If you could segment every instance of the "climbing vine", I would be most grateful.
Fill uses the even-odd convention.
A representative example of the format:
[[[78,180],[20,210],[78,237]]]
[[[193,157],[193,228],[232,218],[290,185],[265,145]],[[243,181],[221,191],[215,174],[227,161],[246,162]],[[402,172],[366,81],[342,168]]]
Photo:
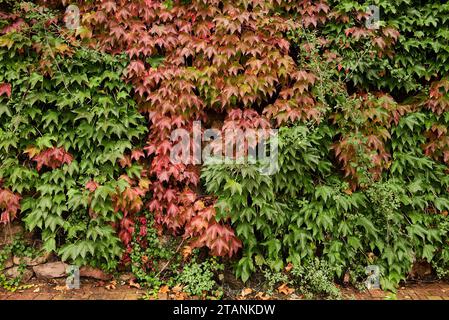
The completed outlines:
[[[113,268],[121,258],[122,251],[118,235],[123,227],[124,211],[115,204],[124,197],[124,191],[130,188],[126,176],[140,175],[140,170],[135,165],[122,171],[117,162],[127,150],[133,150],[146,130],[142,117],[138,112],[131,95],[131,87],[121,80],[122,69],[127,65],[124,57],[112,56],[81,47],[77,40],[58,26],[56,17],[52,12],[29,3],[21,3],[11,14],[2,16],[2,24],[10,24],[0,38],[1,82],[7,85],[8,93],[1,96],[0,113],[0,175],[2,182],[0,201],[2,211],[2,223],[20,217],[29,230],[39,230],[45,250],[56,252],[64,260]]]
[[[246,282],[254,272],[268,269],[277,274],[292,262],[299,274],[315,268],[316,260],[326,266],[326,284],[331,274],[337,281],[349,275],[358,282],[365,266],[376,263],[380,268],[383,289],[393,289],[410,271],[415,262],[425,261],[440,269],[449,266],[447,238],[449,136],[447,129],[449,100],[447,26],[448,4],[441,0],[424,3],[420,1],[284,0],[118,0],[79,1],[80,25],[75,29],[66,28],[64,14],[68,1],[45,0],[33,2],[0,1],[0,220],[3,224],[20,218],[30,230],[39,231],[45,250],[56,252],[62,259],[114,269],[118,263],[129,264],[140,280],[160,286],[157,261],[174,258],[161,244],[161,239],[170,235],[174,247],[202,248],[209,254],[231,260],[237,276]],[[195,150],[201,147],[191,142],[185,163],[174,163],[170,158],[178,141],[171,139],[175,130],[193,131],[198,120],[204,129],[233,130],[278,129],[279,145],[278,170],[270,175],[261,174],[257,163],[196,163]],[[368,4],[378,6],[380,21],[369,24]],[[187,267],[183,281],[189,282],[196,267]],[[174,274],[178,261],[163,271]],[[236,150],[233,161],[248,154]],[[205,287],[213,287],[206,278]]]

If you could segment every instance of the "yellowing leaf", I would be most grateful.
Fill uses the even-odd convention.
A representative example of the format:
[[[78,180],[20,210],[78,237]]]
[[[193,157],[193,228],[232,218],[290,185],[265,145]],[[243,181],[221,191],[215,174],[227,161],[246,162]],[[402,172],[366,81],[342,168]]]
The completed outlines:
[[[40,152],[37,147],[32,146],[27,147],[24,151],[24,153],[28,155],[30,157],[28,158],[33,158]]]
[[[143,190],[148,190],[151,183],[149,179],[143,178],[139,181],[139,187]]]
[[[79,35],[81,39],[88,39],[92,37],[92,31],[86,27],[84,26],[82,26],[76,29],[76,34],[78,37]]]
[[[14,43],[15,42],[11,39],[6,37],[0,37],[0,47],[6,47],[10,50]]]
[[[59,53],[71,52],[71,51],[70,47],[65,44],[60,44],[55,47],[55,50]]]

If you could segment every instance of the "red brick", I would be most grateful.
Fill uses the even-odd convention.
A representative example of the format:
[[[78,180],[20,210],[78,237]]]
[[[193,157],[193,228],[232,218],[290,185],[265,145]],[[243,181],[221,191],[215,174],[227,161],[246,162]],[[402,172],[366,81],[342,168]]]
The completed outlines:
[[[34,300],[52,300],[54,296],[54,294],[44,293],[42,294],[36,294]]]
[[[386,294],[385,292],[379,289],[375,289],[377,290],[369,290],[369,294],[373,297],[378,298],[383,298]]]

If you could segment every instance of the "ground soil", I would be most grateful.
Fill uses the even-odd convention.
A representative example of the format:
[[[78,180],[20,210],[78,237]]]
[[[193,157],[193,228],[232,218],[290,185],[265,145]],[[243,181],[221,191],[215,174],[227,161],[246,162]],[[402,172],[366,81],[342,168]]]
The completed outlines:
[[[152,296],[148,295],[148,290],[130,286],[129,283],[105,282],[86,279],[82,279],[80,289],[68,289],[66,288],[64,279],[42,280],[33,279],[28,283],[28,287],[14,292],[9,292],[0,288],[0,300],[127,300],[150,299],[175,299],[178,297],[170,292],[157,294]],[[380,290],[375,290],[360,292],[353,288],[341,288],[343,299],[350,300],[381,300],[391,298],[402,300],[449,300],[449,283],[445,282],[417,282],[413,283],[409,283],[399,288],[395,296]],[[257,288],[253,288],[251,293],[243,296],[241,291],[235,285],[236,289],[229,289],[225,290],[225,299],[257,299],[262,297],[268,300],[268,296],[264,293],[260,293]],[[296,300],[303,298],[295,294],[286,295],[277,293],[270,297],[270,299],[281,299]]]

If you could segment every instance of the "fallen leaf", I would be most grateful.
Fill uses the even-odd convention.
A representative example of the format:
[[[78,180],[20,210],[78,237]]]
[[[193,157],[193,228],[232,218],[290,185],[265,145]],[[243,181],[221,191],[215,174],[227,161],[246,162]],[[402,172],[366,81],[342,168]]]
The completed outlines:
[[[165,285],[161,287],[160,286],[159,293],[168,293],[170,290],[168,286],[167,285]]]
[[[114,280],[112,281],[107,285],[104,287],[108,290],[112,290],[116,289],[117,282]]]
[[[35,293],[36,293],[40,292],[40,288],[39,287],[34,290],[32,291]]]
[[[134,281],[134,279],[131,279],[129,282],[129,286],[132,287],[139,289],[141,288],[140,284]]]
[[[68,285],[63,285],[65,286],[56,286],[54,289],[58,291],[65,291],[69,289],[67,286]]]
[[[262,292],[258,292],[255,296],[255,298],[262,300],[270,300],[271,297],[269,295]]]
[[[158,295],[158,299],[161,300],[166,300],[168,299],[168,295],[167,293],[163,293],[159,292]]]
[[[182,286],[178,284],[172,288],[172,290],[174,293],[178,293],[182,291],[183,287],[184,286]]]
[[[217,298],[221,298],[223,295],[223,291],[219,290],[216,290],[214,293],[215,297]]]
[[[184,292],[179,292],[181,293],[176,293],[175,295],[175,299],[178,300],[186,300],[187,298],[187,294]]]
[[[278,292],[282,294],[288,295],[292,294],[295,290],[296,289],[290,288],[289,288],[287,284],[282,284],[282,285],[278,287]]]
[[[246,288],[242,290],[241,295],[243,297],[247,296],[253,292],[254,291],[250,288]]]

